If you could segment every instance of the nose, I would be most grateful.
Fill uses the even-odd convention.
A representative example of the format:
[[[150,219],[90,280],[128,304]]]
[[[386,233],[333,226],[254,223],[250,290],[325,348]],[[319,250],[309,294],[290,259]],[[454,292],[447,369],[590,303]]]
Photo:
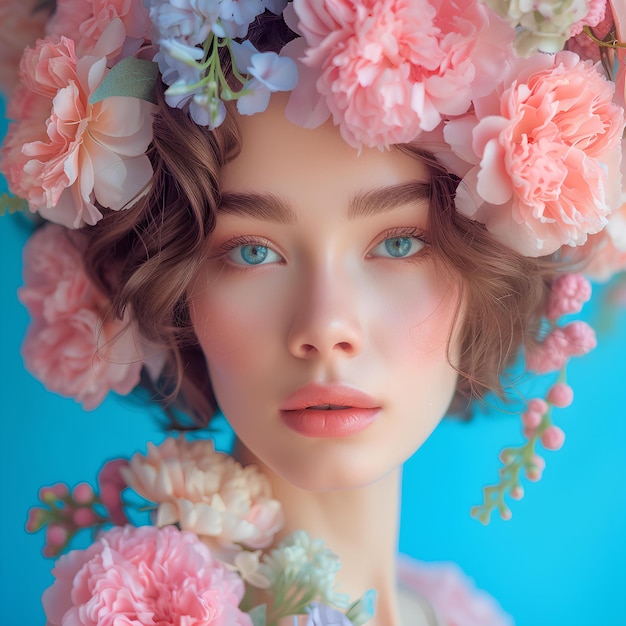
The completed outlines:
[[[342,277],[333,271],[329,270],[312,275],[302,275],[298,288],[294,290],[294,312],[287,338],[289,353],[299,358],[331,358],[337,356],[355,357],[361,350],[364,343],[364,335],[361,316],[362,309],[356,296],[353,282],[346,277]]]

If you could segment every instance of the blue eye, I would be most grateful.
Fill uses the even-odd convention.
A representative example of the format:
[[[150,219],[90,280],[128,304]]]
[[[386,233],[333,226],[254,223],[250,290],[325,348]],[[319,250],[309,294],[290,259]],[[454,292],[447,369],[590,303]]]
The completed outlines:
[[[414,236],[407,235],[405,236],[396,236],[387,238],[373,248],[371,254],[373,256],[389,258],[404,258],[412,256],[422,250],[425,245],[423,241]]]
[[[240,265],[258,265],[281,261],[281,257],[277,253],[267,246],[256,244],[240,245],[232,249],[228,256],[228,260]]]

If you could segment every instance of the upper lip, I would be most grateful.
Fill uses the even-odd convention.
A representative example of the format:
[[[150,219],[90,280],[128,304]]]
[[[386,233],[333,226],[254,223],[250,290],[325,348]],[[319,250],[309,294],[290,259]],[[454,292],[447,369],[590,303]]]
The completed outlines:
[[[300,388],[288,397],[279,408],[284,411],[300,410],[316,406],[324,406],[328,405],[342,407],[369,408],[377,408],[381,405],[375,398],[356,388],[342,384],[323,384],[311,383]]]

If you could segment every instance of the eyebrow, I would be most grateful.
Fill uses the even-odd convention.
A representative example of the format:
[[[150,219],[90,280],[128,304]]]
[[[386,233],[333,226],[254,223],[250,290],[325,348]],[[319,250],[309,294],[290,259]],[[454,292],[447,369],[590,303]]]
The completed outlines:
[[[359,218],[368,217],[389,212],[401,206],[413,204],[420,204],[430,199],[431,191],[431,182],[417,181],[402,183],[358,192],[351,197],[348,209],[348,219],[353,220]],[[298,222],[297,214],[285,199],[270,193],[236,192],[222,192],[217,212],[226,214],[252,218],[280,224],[294,224]]]

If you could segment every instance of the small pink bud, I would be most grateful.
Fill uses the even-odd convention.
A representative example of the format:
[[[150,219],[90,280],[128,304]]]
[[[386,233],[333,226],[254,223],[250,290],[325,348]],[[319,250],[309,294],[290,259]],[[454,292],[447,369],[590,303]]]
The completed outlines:
[[[38,531],[45,525],[47,516],[45,511],[43,509],[35,507],[30,509],[28,513],[28,518],[26,526],[26,531],[33,533]]]
[[[69,494],[69,490],[67,486],[63,483],[58,483],[52,486],[42,487],[39,492],[39,497],[41,501],[49,504],[54,503],[57,499],[62,499]]]
[[[526,412],[522,414],[522,422],[526,429],[533,431],[541,424],[543,413],[532,410],[529,408]]]
[[[503,450],[500,454],[499,459],[500,457],[500,460],[503,464],[508,465],[512,460],[512,456],[509,451]]]
[[[556,383],[550,390],[548,394],[548,401],[558,408],[566,408],[572,404],[574,397],[573,389],[567,383]]]
[[[534,454],[531,459],[531,463],[541,471],[545,470],[545,460],[540,456],[536,454]]]
[[[91,508],[82,507],[75,510],[73,514],[72,519],[75,524],[78,528],[84,528],[92,526],[97,522],[97,518],[94,512]]]
[[[74,501],[78,504],[90,504],[94,499],[94,492],[92,486],[85,482],[79,484],[75,486],[72,492],[72,496]]]
[[[540,480],[545,466],[545,461],[541,456],[534,454],[526,468],[526,475],[529,480],[536,482]]]
[[[542,433],[541,438],[542,444],[546,449],[555,451],[561,448],[565,439],[565,434],[558,426],[550,426]]]
[[[57,524],[52,524],[48,526],[46,534],[46,541],[48,545],[52,548],[57,548],[63,545],[67,541],[68,535],[67,529]]]
[[[522,430],[523,436],[527,439],[531,439],[534,435],[537,429],[533,428],[524,427]]]
[[[538,413],[542,416],[548,411],[548,405],[544,399],[540,398],[532,398],[528,403],[528,409],[526,410],[532,411]]]
[[[576,356],[581,356],[587,353],[596,347],[597,343],[595,332],[591,326],[585,322],[581,321],[575,321],[568,324],[562,328],[568,342],[567,357]]]
[[[511,510],[507,507],[504,507],[500,509],[500,516],[503,520],[507,521],[511,519],[512,518],[512,514]]]
[[[524,495],[524,491],[522,487],[518,485],[514,487],[513,487],[510,492],[511,497],[516,500],[520,500],[522,499]]]
[[[536,482],[540,480],[542,476],[542,471],[537,468],[533,467],[526,470],[526,475],[528,479],[534,482]]]

